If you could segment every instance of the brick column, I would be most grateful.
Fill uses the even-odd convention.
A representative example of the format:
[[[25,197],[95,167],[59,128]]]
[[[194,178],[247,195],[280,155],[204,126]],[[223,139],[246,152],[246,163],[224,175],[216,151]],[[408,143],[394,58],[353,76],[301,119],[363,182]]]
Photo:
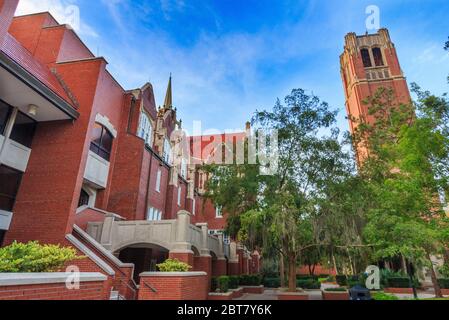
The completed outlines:
[[[219,258],[217,259],[212,261],[212,273],[213,277],[218,277],[220,276],[227,275],[227,262],[226,258]]]

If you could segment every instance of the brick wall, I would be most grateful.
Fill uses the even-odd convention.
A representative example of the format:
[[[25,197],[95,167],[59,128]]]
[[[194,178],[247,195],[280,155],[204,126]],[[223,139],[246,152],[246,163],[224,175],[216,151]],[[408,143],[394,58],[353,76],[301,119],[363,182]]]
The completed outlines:
[[[138,300],[207,300],[208,286],[207,275],[202,272],[188,272],[186,273],[176,273],[163,275],[162,273],[145,273],[141,274],[139,294]],[[148,286],[150,286],[156,290],[154,293]]]
[[[65,280],[58,280],[54,282],[44,283],[37,283],[21,284],[19,280],[17,284],[11,284],[5,285],[1,283],[3,282],[0,278],[0,300],[108,300],[110,295],[108,289],[109,285],[107,280],[83,281],[82,279],[84,275],[81,274],[80,288],[71,290],[66,287]],[[107,277],[98,274],[96,278]],[[4,274],[5,277],[8,274]]]

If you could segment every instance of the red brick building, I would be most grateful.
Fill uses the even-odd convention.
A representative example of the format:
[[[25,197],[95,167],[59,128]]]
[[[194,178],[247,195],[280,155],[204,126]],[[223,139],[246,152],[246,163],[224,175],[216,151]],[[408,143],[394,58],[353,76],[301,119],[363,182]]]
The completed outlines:
[[[252,257],[247,250],[229,242],[222,234],[226,221],[220,209],[202,197],[207,177],[197,166],[210,158],[210,149],[214,152],[222,148],[221,136],[190,138],[183,136],[176,110],[172,104],[172,82],[170,78],[164,105],[157,109],[152,85],[148,83],[134,90],[125,90],[108,71],[106,58],[93,55],[69,26],[59,24],[48,12],[13,18],[18,0],[0,0],[0,244],[7,245],[14,241],[26,242],[34,239],[44,243],[77,243],[82,250],[87,248],[99,259],[115,270],[137,280],[141,272],[154,270],[156,264],[171,256],[186,260],[198,271],[206,271],[209,276],[227,273],[228,263],[238,264],[238,254],[248,262]],[[250,272],[241,262],[236,273]],[[231,136],[232,141],[245,138],[244,133]],[[123,269],[130,268],[127,263],[134,263],[134,275]],[[193,154],[188,148],[201,150],[199,154]]]

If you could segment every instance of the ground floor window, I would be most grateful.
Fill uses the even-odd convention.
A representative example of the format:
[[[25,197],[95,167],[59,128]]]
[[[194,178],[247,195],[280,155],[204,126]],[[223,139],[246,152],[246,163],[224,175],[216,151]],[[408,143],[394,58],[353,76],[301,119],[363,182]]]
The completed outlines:
[[[0,165],[0,210],[12,212],[17,194],[21,181],[23,174],[20,172],[5,166]]]
[[[151,206],[148,210],[147,215],[147,220],[150,221],[158,221],[162,220],[162,211],[152,207]]]

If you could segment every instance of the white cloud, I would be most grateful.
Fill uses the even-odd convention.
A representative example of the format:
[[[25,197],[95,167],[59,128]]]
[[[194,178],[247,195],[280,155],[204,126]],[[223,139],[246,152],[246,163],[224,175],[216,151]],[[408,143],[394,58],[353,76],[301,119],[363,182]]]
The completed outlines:
[[[92,27],[82,21],[79,7],[77,5],[76,1],[72,0],[21,0],[16,11],[16,15],[23,15],[49,11],[60,24],[68,24],[72,26],[76,32],[83,36],[98,37],[98,35]]]

